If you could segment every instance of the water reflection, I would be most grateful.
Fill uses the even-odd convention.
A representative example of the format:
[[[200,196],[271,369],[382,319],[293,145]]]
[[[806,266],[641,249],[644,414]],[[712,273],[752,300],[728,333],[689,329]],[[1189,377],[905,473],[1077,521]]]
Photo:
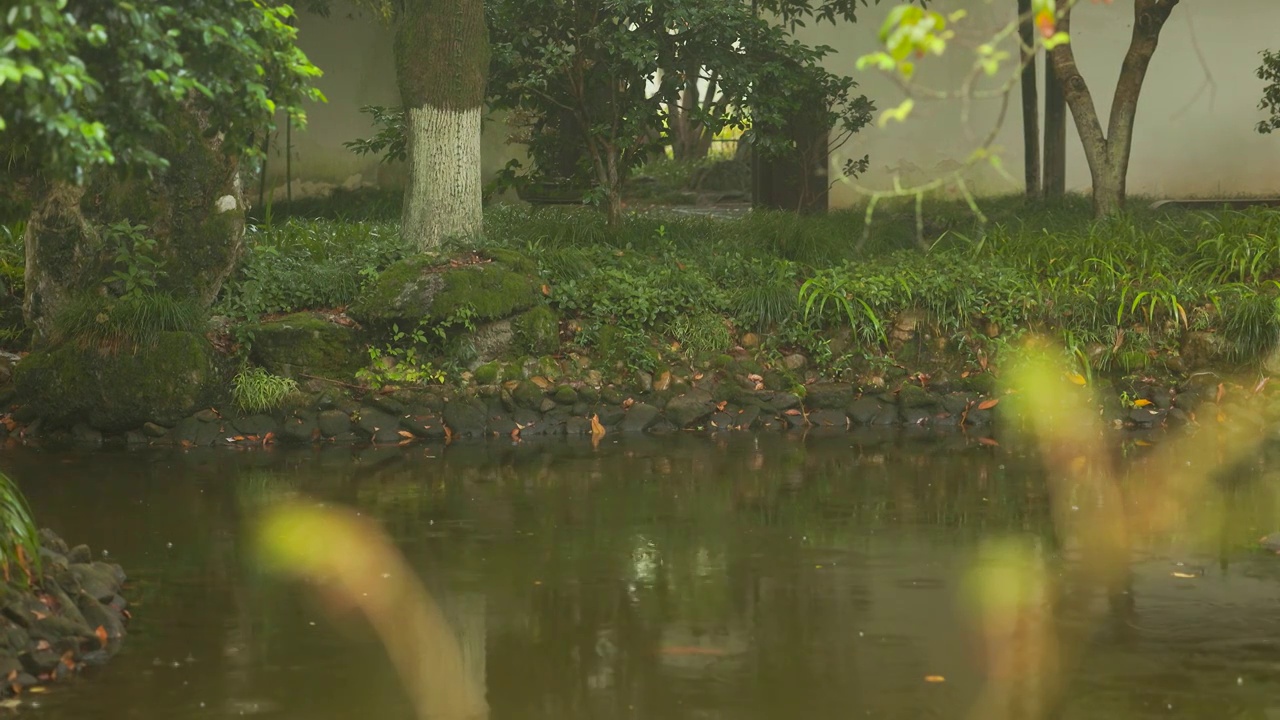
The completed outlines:
[[[242,532],[257,508],[301,495],[353,507],[386,527],[465,642],[469,672],[484,679],[492,718],[963,718],[980,698],[990,651],[964,599],[965,575],[987,539],[1012,535],[1042,548],[1049,573],[1071,541],[1054,534],[1042,469],[1027,448],[986,446],[956,435],[883,434],[803,439],[786,435],[640,438],[589,444],[566,441],[358,451],[166,452],[84,456],[9,452],[0,462],[24,487],[39,518],[75,541],[105,548],[135,577],[136,619],[122,656],[91,678],[47,696],[32,714],[50,718],[139,717],[411,718],[414,714],[372,630],[355,615],[333,624],[313,598],[253,573]],[[1053,620],[1066,632],[1087,632],[1087,652],[1066,678],[1062,717],[1262,717],[1280,707],[1275,658],[1280,650],[1280,561],[1244,549],[1257,536],[1280,527],[1280,496],[1262,471],[1259,480],[1240,484],[1203,510],[1214,518],[1211,532],[1165,531],[1134,547],[1125,581],[1110,592],[1068,587]],[[1028,623],[1013,615],[986,637],[1014,637]]]

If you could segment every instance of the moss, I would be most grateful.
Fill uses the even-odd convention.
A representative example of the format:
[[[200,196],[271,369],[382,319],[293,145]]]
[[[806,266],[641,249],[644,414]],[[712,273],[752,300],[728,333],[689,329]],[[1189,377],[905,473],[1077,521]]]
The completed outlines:
[[[476,320],[485,321],[505,318],[535,305],[540,299],[540,294],[533,280],[498,263],[478,265],[443,272],[444,287],[431,301],[428,316],[437,321],[447,320],[460,308],[469,307],[474,311]]]
[[[563,405],[574,405],[578,400],[578,392],[572,387],[568,385],[561,385],[556,388],[553,397],[554,401]]]
[[[69,344],[35,352],[19,363],[15,371],[15,382],[19,401],[28,406],[34,415],[55,426],[67,426],[80,421],[102,431],[120,431],[137,428],[147,421],[170,426],[199,407],[213,402],[227,381],[225,369],[219,366],[212,346],[201,334],[169,332],[159,334],[153,347],[144,348],[135,354],[106,355]]]
[[[497,383],[501,373],[501,366],[496,362],[489,362],[476,368],[473,374],[474,382],[478,385],[491,385]]]
[[[541,355],[558,351],[560,346],[559,320],[555,312],[545,305],[538,305],[512,319],[512,329],[514,333],[516,351]]]
[[[254,361],[272,373],[286,377],[293,377],[299,373],[337,379],[351,378],[368,360],[359,333],[354,328],[334,323],[315,313],[301,312],[270,322],[248,327],[253,337],[251,356]]]
[[[535,276],[538,272],[537,264],[528,257],[516,251],[505,248],[488,248],[483,251],[484,256],[504,265],[516,272]]]
[[[484,322],[506,318],[535,306],[541,299],[537,280],[500,262],[468,265],[444,268],[442,259],[433,256],[419,255],[397,262],[385,270],[348,312],[361,323],[384,328],[396,323],[403,328],[415,326],[420,321],[440,323],[450,321],[462,307],[473,311],[472,321]]]

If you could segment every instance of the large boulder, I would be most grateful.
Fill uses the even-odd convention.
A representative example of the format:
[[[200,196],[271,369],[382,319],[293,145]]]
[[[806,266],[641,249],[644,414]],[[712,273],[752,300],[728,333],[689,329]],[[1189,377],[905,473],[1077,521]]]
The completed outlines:
[[[350,379],[368,360],[359,332],[353,327],[332,321],[322,313],[300,312],[272,321],[251,326],[249,330],[253,338],[251,353],[253,361],[276,375],[291,377],[301,374],[337,379]]]
[[[382,273],[349,309],[348,314],[362,324],[374,330],[385,330],[396,324],[403,332],[416,328],[420,322],[430,325],[456,323],[462,313],[476,326],[508,318],[538,305],[542,298],[533,263],[516,253],[489,251],[484,254],[470,254],[459,257],[419,255],[397,262]]]
[[[148,422],[169,426],[201,407],[212,403],[226,386],[228,375],[210,343],[202,334],[177,332],[158,333],[153,343],[141,346],[134,352],[109,353],[69,343],[33,352],[19,363],[15,370],[15,383],[19,401],[27,405],[34,415],[55,426],[69,426],[81,421],[98,430],[116,432],[136,428]]]

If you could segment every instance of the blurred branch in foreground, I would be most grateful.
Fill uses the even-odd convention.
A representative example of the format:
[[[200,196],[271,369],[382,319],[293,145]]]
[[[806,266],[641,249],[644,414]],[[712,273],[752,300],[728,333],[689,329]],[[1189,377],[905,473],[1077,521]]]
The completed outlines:
[[[1059,571],[1050,570],[1047,551],[1014,537],[990,542],[969,573],[966,595],[980,641],[987,683],[969,716],[975,720],[1055,717],[1074,669],[1088,649],[1089,627],[1066,630],[1061,613],[1065,595],[1103,592],[1112,603],[1127,601],[1132,548],[1144,539],[1170,533],[1186,520],[1197,522],[1196,509],[1210,506],[1205,500],[1222,491],[1213,480],[1224,470],[1256,450],[1263,435],[1222,414],[1205,421],[1196,433],[1172,440],[1132,464],[1121,465],[1108,450],[1108,433],[1087,388],[1071,380],[1070,372],[1053,359],[1063,357],[1061,350],[1038,338],[1025,345],[1006,380],[1004,401],[1017,431],[1027,433],[1038,449],[1045,468],[1058,547]],[[1215,519],[1200,513],[1205,523]]]
[[[338,607],[355,606],[367,617],[388,653],[416,707],[418,718],[436,720],[477,720],[489,716],[484,690],[467,673],[458,641],[440,609],[378,524],[348,511],[289,502],[268,510],[258,527],[257,544],[264,564],[274,572],[316,584]]]

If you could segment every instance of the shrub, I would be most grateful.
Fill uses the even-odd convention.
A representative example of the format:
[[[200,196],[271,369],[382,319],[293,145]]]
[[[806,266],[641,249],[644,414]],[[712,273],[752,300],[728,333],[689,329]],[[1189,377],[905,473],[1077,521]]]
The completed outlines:
[[[259,367],[244,369],[233,378],[232,394],[234,403],[242,410],[248,413],[261,413],[270,411],[281,407],[289,396],[299,390],[295,380],[275,375]]]

